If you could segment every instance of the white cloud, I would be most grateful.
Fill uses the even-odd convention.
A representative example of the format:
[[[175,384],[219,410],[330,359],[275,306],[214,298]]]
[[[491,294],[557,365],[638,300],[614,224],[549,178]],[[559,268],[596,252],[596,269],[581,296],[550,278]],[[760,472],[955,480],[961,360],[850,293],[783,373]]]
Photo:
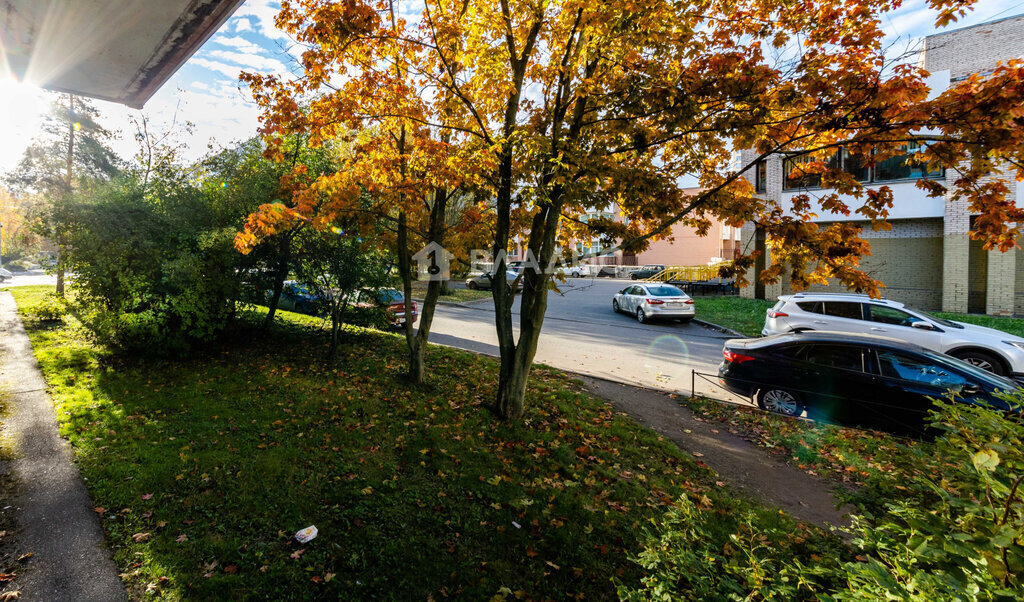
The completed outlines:
[[[235,32],[253,31],[252,24],[248,18],[238,18],[235,22]]]
[[[280,11],[280,3],[274,0],[248,0],[234,13],[234,18],[241,21],[240,17],[252,17],[255,21],[255,29],[261,34],[272,40],[289,40],[289,36],[277,28],[274,22],[275,17]]]
[[[255,54],[240,52],[221,50],[212,50],[207,53],[209,56],[246,67],[266,72],[279,73],[283,74],[288,72],[286,66],[280,61],[276,59]]]
[[[213,61],[203,58],[198,57],[190,59],[189,64],[196,65],[215,72],[219,73],[236,80],[243,69],[237,66],[225,64],[221,62]]]
[[[219,36],[212,39],[213,43],[238,49],[237,51],[254,54],[262,53],[263,48],[257,44],[246,39],[240,36]]]

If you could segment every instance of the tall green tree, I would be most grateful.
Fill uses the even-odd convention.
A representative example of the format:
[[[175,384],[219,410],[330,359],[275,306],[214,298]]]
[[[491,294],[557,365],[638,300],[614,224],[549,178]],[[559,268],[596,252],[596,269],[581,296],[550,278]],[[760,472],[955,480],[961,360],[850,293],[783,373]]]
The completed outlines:
[[[75,192],[92,188],[117,176],[124,167],[123,162],[109,146],[113,134],[98,123],[99,112],[90,101],[68,94],[55,97],[43,122],[40,135],[32,141],[18,165],[4,177],[8,187],[17,192],[37,194],[46,201],[35,218],[38,231],[58,244],[57,275],[57,293],[62,296],[64,291],[64,232],[60,223],[55,219],[59,204],[69,201]]]

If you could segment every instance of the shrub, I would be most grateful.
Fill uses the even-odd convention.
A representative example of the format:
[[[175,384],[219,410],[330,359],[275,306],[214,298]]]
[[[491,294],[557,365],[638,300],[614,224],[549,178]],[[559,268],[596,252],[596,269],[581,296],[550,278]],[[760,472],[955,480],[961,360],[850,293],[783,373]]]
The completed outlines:
[[[1024,598],[1024,454],[1024,426],[1020,412],[1005,413],[963,403],[937,402],[932,425],[941,432],[935,442],[935,457],[944,458],[935,474],[918,479],[932,494],[920,499],[904,500],[888,505],[888,512],[876,519],[868,516],[857,518],[855,542],[864,560],[844,565],[850,588],[838,597],[850,600],[898,599],[911,600],[957,599],[962,600],[1018,600]],[[1013,409],[1023,409],[1021,395],[1007,399]]]
[[[39,303],[29,308],[28,311],[29,315],[41,321],[52,322],[61,321],[66,314],[68,309],[66,301],[53,293],[50,293],[45,295]]]
[[[883,512],[853,517],[851,557],[838,563],[816,551],[814,557],[788,543],[787,535],[749,515],[739,517],[737,526],[725,546],[713,534],[713,516],[687,500],[664,517],[634,560],[650,572],[639,588],[620,588],[620,596],[631,599],[787,599],[806,597],[811,589],[819,599],[868,601],[879,600],[1024,600],[1024,419],[1019,411],[1024,407],[1024,394],[1006,399],[1016,411],[1003,412],[971,404],[938,401],[930,422],[937,432],[931,469],[891,475],[892,487],[908,493],[905,498],[882,504]]]
[[[756,599],[800,600],[815,599],[816,593],[834,587],[840,563],[836,546],[821,545],[827,540],[803,530],[794,530],[791,523],[775,521],[748,509],[737,512],[703,506],[684,496],[647,535],[647,545],[633,560],[648,571],[638,588],[619,584],[618,593],[623,600],[740,600],[749,598],[756,592]],[[803,565],[797,558],[814,559],[814,566]]]
[[[38,265],[26,259],[16,259],[18,260],[6,261],[3,266],[13,272],[19,272],[38,268]]]

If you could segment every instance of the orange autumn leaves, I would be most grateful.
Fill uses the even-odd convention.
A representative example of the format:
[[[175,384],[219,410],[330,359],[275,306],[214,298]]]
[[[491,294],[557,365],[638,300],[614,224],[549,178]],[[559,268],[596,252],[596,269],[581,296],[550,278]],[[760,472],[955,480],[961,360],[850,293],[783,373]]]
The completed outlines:
[[[321,227],[340,215],[369,215],[378,220],[401,210],[414,217],[428,203],[432,189],[464,190],[484,200],[512,196],[507,211],[512,235],[528,239],[541,206],[553,206],[562,217],[557,238],[563,246],[599,234],[636,252],[680,222],[704,230],[715,219],[734,225],[754,221],[764,229],[773,248],[772,264],[761,276],[770,282],[788,274],[797,287],[834,278],[853,288],[877,292],[877,284],[858,264],[868,247],[849,226],[817,227],[815,211],[855,216],[883,229],[893,200],[887,189],[872,191],[826,162],[840,148],[877,161],[897,155],[908,140],[929,143],[923,159],[964,171],[944,183],[923,181],[933,194],[968,198],[978,218],[975,234],[999,249],[1009,249],[1024,217],[1008,199],[1008,188],[983,180],[990,170],[1024,165],[1020,102],[1024,87],[1020,65],[1012,61],[989,76],[971,78],[930,101],[923,71],[909,62],[895,63],[886,57],[881,16],[901,3],[891,0],[819,0],[794,3],[775,0],[709,0],[695,4],[650,0],[597,3],[580,1],[425,2],[415,18],[403,19],[410,7],[382,0],[284,1],[277,24],[305,46],[301,73],[292,79],[245,74],[260,108],[269,157],[288,160],[283,146],[288,136],[303,135],[310,145],[336,145],[339,169],[293,189],[282,186],[281,208],[266,204],[238,237],[238,248],[250,248],[264,236],[305,221]],[[789,205],[757,198],[744,177],[754,163],[733,164],[733,149],[754,148],[760,156],[780,152],[809,152],[817,161],[810,165],[835,192],[821,192],[818,206],[799,196]],[[941,25],[965,13],[972,1],[930,0]],[[584,223],[591,212],[610,212],[614,219]],[[700,192],[683,190],[683,177],[695,178]],[[375,200],[371,212],[358,203],[363,191]],[[752,249],[736,265],[752,266]]]

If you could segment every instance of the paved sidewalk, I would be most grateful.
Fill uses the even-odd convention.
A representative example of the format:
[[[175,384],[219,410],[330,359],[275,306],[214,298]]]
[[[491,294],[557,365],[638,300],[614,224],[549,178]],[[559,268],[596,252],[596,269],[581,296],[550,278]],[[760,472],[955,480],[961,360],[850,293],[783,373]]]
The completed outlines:
[[[9,393],[9,417],[5,426],[5,434],[13,443],[16,456],[12,463],[12,474],[19,481],[18,504],[11,510],[17,512],[19,549],[34,554],[16,581],[16,588],[22,593],[18,601],[64,602],[112,602],[128,599],[126,594],[83,481],[75,463],[70,444],[59,436],[54,408],[11,294],[4,290],[0,294],[0,386]]]
[[[830,525],[842,528],[849,525],[845,510],[836,509],[840,502],[829,492],[833,485],[773,458],[743,438],[727,432],[723,426],[697,420],[689,410],[661,392],[584,376],[579,376],[591,393],[608,401],[616,408],[663,435],[684,450],[696,454],[730,486],[761,502],[777,506],[799,519],[825,527]]]

